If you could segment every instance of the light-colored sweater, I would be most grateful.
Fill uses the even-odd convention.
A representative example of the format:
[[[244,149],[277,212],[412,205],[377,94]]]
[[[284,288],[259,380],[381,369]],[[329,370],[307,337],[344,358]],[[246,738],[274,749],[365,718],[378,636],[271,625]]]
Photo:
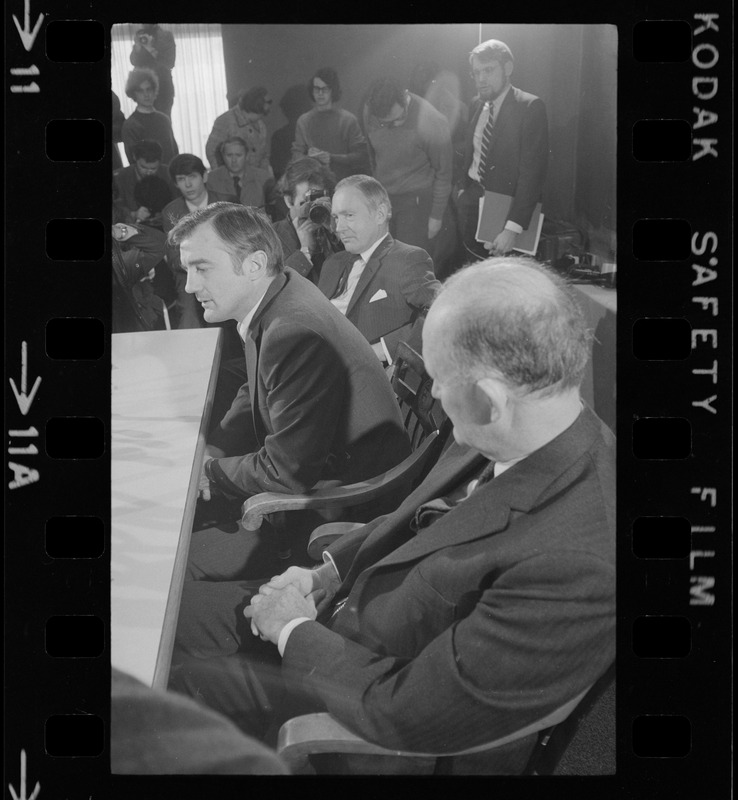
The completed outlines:
[[[364,123],[373,153],[374,169],[373,175],[384,187],[390,195],[408,193],[432,189],[433,199],[430,217],[441,220],[451,191],[453,151],[447,119],[427,101],[411,92],[407,118],[404,124],[393,127],[381,127],[365,107],[364,112]]]
[[[295,141],[292,147],[293,158],[298,158],[308,154],[309,148],[314,147],[330,153],[329,166],[338,180],[349,175],[362,173],[369,169],[366,141],[356,117],[344,109],[334,107],[325,111],[311,110],[299,117],[296,126]]]

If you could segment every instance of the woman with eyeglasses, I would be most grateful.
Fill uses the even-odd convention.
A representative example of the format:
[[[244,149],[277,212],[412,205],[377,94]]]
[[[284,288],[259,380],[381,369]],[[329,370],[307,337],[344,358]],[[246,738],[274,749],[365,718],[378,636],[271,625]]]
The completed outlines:
[[[237,104],[216,118],[211,132],[206,144],[206,156],[212,169],[225,165],[220,150],[221,146],[227,139],[238,137],[246,142],[248,149],[246,161],[249,165],[266,170],[273,178],[273,172],[269,159],[269,139],[264,117],[271,111],[272,101],[267,90],[263,87],[255,87],[243,93],[240,97]]]
[[[353,174],[361,174],[367,171],[369,165],[366,141],[356,117],[351,113],[336,105],[342,94],[337,72],[329,66],[316,70],[307,87],[308,93],[314,104],[312,109],[298,118],[292,152],[293,161],[306,155],[315,158],[332,171],[337,180]]]

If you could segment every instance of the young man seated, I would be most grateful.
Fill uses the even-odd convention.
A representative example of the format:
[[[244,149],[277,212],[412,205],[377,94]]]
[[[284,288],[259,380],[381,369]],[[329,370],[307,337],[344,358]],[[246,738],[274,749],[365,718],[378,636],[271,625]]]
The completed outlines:
[[[207,187],[218,194],[240,204],[268,210],[268,206],[272,203],[275,184],[272,175],[267,171],[249,164],[247,160],[248,146],[240,136],[232,136],[225,140],[219,148],[224,165],[212,170],[207,177]]]

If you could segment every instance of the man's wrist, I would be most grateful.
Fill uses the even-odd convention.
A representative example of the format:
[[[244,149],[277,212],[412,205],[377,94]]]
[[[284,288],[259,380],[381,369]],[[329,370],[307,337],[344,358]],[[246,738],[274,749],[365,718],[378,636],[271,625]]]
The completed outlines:
[[[310,617],[298,617],[285,624],[278,637],[277,645],[280,656],[283,656],[289,636],[296,627],[306,621],[311,621]]]

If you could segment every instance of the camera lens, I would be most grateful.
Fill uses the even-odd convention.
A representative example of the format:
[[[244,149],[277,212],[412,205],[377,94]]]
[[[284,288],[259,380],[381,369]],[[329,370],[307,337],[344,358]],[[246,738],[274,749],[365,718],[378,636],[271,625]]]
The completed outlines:
[[[309,218],[314,224],[326,225],[330,222],[331,214],[331,204],[329,198],[322,198],[312,203],[308,212]]]

